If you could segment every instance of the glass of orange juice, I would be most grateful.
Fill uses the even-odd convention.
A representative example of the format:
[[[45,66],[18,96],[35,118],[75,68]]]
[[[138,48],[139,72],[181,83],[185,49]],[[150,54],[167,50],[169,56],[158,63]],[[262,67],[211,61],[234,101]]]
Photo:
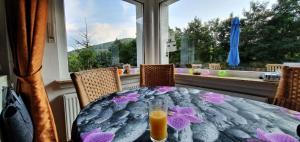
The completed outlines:
[[[156,100],[152,102],[151,101],[149,108],[149,116],[150,134],[151,140],[154,142],[162,142],[166,141],[167,137],[167,107],[166,103],[162,100]]]

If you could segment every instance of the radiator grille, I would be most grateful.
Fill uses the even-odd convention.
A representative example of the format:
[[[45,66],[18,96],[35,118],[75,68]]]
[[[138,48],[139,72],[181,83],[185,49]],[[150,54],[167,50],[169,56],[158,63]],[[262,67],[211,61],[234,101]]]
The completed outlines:
[[[76,117],[80,111],[80,107],[78,99],[76,93],[71,93],[73,94],[67,94],[63,95],[64,105],[65,119],[66,135],[67,141],[70,141],[71,139],[71,134],[72,124]]]

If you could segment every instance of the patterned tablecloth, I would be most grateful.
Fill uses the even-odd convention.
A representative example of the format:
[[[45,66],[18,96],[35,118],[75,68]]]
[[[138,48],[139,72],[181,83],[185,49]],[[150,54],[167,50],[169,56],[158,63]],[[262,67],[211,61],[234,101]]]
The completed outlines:
[[[72,130],[72,139],[76,141],[82,141],[86,135],[96,130],[110,134],[113,142],[132,142],[130,141],[145,142],[150,141],[149,135],[148,114],[148,103],[156,99],[162,99],[167,102],[169,107],[179,106],[180,107],[192,107],[196,114],[195,115],[202,121],[197,123],[191,123],[182,130],[177,131],[172,127],[168,126],[168,137],[167,141],[172,142],[178,141],[183,142],[201,141],[205,142],[222,141],[226,142],[257,141],[269,139],[275,139],[283,141],[279,139],[293,138],[299,140],[296,129],[300,122],[300,113],[282,108],[277,106],[251,100],[240,98],[194,89],[175,87],[158,87],[154,88],[141,88],[117,93],[92,103],[82,110],[74,122]]]

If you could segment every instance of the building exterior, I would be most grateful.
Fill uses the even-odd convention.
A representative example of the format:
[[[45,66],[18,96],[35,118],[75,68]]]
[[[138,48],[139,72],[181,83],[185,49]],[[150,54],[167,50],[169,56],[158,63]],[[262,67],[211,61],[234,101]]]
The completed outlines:
[[[181,41],[180,59],[181,64],[190,64],[194,63],[195,58],[194,54],[195,56],[195,47],[192,43],[188,41],[188,37],[184,35]]]

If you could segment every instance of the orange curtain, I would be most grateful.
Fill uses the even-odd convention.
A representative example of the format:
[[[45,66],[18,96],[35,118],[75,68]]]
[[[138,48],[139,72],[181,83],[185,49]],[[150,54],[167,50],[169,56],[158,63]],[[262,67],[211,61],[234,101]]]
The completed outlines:
[[[38,142],[54,142],[58,140],[55,123],[47,95],[46,93],[41,75],[41,71],[45,42],[47,19],[48,0],[6,0],[6,10],[7,26],[14,63],[14,70],[17,77],[17,92],[21,93],[30,111],[34,126],[34,140]]]

